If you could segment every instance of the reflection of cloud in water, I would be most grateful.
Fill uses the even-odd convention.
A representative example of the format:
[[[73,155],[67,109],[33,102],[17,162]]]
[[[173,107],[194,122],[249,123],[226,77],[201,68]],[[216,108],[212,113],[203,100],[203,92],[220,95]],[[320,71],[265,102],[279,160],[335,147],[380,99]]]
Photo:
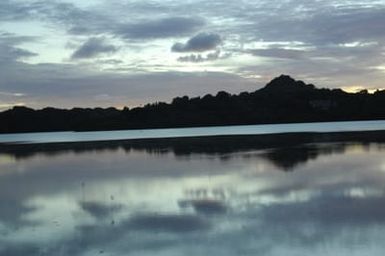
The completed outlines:
[[[122,205],[114,205],[97,202],[94,202],[84,201],[79,203],[80,207],[86,212],[90,214],[92,216],[98,219],[102,219],[108,217],[112,214],[117,212],[121,210],[123,207]]]
[[[285,255],[378,255],[382,255],[385,247],[381,240],[385,231],[385,214],[384,209],[380,209],[384,202],[384,198],[375,198],[357,199],[342,197],[337,198],[319,197],[306,201],[298,202],[282,203],[251,209],[243,215],[237,217],[245,222],[243,230],[238,230],[240,236],[246,236],[256,230],[263,230],[263,237],[271,239],[269,249],[269,255],[281,255],[286,251]],[[275,243],[279,240],[279,246]],[[367,253],[373,251],[377,253]]]
[[[191,207],[198,213],[207,214],[221,214],[226,212],[227,211],[227,207],[224,201],[219,200],[215,199],[193,199],[187,200],[189,199],[185,200],[182,200],[178,201],[178,205],[182,208]]]
[[[290,223],[294,225],[306,222],[310,222],[314,224],[322,225],[339,226],[349,226],[377,224],[385,224],[385,207],[380,207],[385,204],[385,196],[377,197],[366,197],[362,198],[343,196],[327,196],[319,195],[321,196],[311,198],[311,200],[300,202],[292,202],[289,204],[274,204],[269,206],[263,207],[262,211],[258,212],[258,216],[269,222],[276,223]]]
[[[21,256],[28,255],[34,256],[41,255],[45,255],[43,250],[37,246],[28,244],[17,244],[19,245],[14,245],[9,247],[3,248],[0,245],[0,251],[1,255],[12,256]]]
[[[11,199],[7,200],[1,200],[0,205],[0,224],[2,223],[6,226],[13,228],[21,226],[30,226],[36,224],[36,222],[34,221],[24,219],[23,216],[24,216],[37,210],[36,206],[27,205],[23,202],[15,201]]]
[[[385,245],[380,241],[385,234],[384,186],[385,182],[383,152],[384,148],[374,144],[344,143],[293,145],[266,150],[251,150],[234,152],[206,154],[197,147],[181,158],[174,154],[161,152],[156,154],[137,151],[109,150],[59,153],[53,157],[42,155],[19,159],[15,163],[0,164],[5,170],[0,181],[0,255],[71,255],[80,256],[97,255],[101,252],[105,255],[254,255],[359,255],[371,248],[376,250],[368,255],[382,255]],[[190,204],[191,211],[179,208],[178,199]],[[34,236],[34,240],[22,239],[21,231]],[[292,168],[293,172],[276,172],[277,168]],[[34,221],[35,233],[31,231],[32,227],[22,221]],[[21,166],[27,171],[21,173],[11,172]],[[10,229],[11,225],[18,226],[18,232]],[[200,214],[208,212],[227,214]],[[53,237],[49,242],[44,235]],[[358,246],[349,248],[348,243]],[[226,161],[219,159],[225,155]],[[187,188],[199,188],[192,191]]]
[[[178,200],[178,204],[181,209],[185,209],[192,208],[196,213],[207,214],[222,214],[227,212],[228,208],[226,204],[226,194],[224,189],[217,188],[212,190],[204,188],[198,189],[189,189],[185,191],[186,197],[182,199]]]
[[[147,214],[143,215],[138,215],[133,217],[128,223],[128,227],[140,230],[153,231],[176,232],[189,232],[203,230],[207,230],[209,227],[209,223],[202,218],[198,216],[194,215],[187,215],[171,214],[167,215],[163,214]]]

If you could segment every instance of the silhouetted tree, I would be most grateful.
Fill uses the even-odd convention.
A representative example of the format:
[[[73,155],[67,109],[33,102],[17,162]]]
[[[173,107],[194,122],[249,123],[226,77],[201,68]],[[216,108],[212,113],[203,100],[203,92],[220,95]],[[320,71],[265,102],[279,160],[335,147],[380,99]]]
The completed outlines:
[[[281,75],[268,83],[264,88],[251,92],[242,92],[237,95],[232,95],[224,91],[219,91],[215,96],[208,94],[202,97],[190,98],[186,96],[174,98],[171,103],[157,102],[140,107],[132,108],[124,107],[122,111],[114,108],[75,108],[68,110],[52,108],[46,108],[39,110],[35,110],[25,107],[16,107],[0,113],[0,133],[23,132],[62,131],[71,130],[79,131],[86,130],[103,130],[149,128],[180,127],[208,126],[213,125],[254,124],[270,123],[357,120],[385,119],[385,90],[378,90],[373,93],[363,90],[357,93],[348,93],[340,89],[318,89],[312,84],[307,84],[302,81],[297,81],[286,75]]]

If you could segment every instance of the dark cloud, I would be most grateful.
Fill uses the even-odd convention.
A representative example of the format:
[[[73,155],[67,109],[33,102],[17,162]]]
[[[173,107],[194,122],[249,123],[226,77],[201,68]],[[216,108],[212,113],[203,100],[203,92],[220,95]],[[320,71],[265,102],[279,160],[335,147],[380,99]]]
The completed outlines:
[[[28,4],[15,3],[14,1],[8,0],[3,0],[1,1],[0,2],[0,20],[3,21],[10,21],[21,20],[25,19],[30,16],[31,6]]]
[[[167,17],[167,18],[148,20],[140,22],[123,24],[119,25],[117,30],[115,32],[116,34],[129,39],[144,39],[159,38],[176,37],[185,35],[194,32],[205,24],[204,20],[199,18],[185,17]]]
[[[82,34],[91,35],[109,33],[117,22],[115,18],[107,15],[105,11],[97,11],[90,9],[82,9],[77,7],[73,4],[69,3],[58,2],[54,2],[50,4],[43,3],[45,4],[39,9],[38,13],[42,18],[60,25],[66,29],[69,33],[74,34]]]
[[[199,54],[193,54],[185,56],[182,56],[178,58],[178,61],[183,62],[192,62],[197,63],[201,62],[214,61],[220,58],[220,52],[219,50],[217,51],[212,53],[208,53],[206,56]]]
[[[26,58],[31,57],[39,55],[37,53],[31,52],[27,50],[15,47],[11,47],[6,45],[1,45],[1,42],[0,44],[0,62],[10,62],[15,61],[21,58]]]
[[[385,32],[380,25],[385,23],[385,7],[371,8],[353,5],[345,3],[338,7],[333,4],[326,2],[323,4],[308,3],[304,4],[304,8],[298,8],[302,4],[295,2],[297,4],[287,5],[283,8],[278,9],[268,15],[263,15],[257,19],[247,15],[244,18],[251,24],[244,26],[243,33],[250,36],[253,40],[276,41],[298,41],[312,44],[314,46],[362,41],[382,40],[385,36]]]
[[[38,38],[34,36],[22,36],[7,32],[0,32],[0,42],[5,43],[9,45],[17,45],[23,43],[36,41]]]
[[[91,38],[87,41],[82,45],[72,54],[71,58],[74,59],[82,59],[95,57],[101,54],[113,53],[119,50],[114,46],[106,43],[104,38]]]
[[[314,39],[319,42],[342,43],[347,43],[357,41],[366,41],[377,40],[385,38],[385,32],[381,24],[385,24],[385,8],[376,9],[376,8],[343,8],[340,10],[336,9],[335,12],[329,13],[323,13],[315,15],[313,18],[309,20],[307,31],[311,31],[312,27],[315,31]]]
[[[11,21],[30,20],[37,20],[55,24],[60,26],[65,29],[68,33],[78,35],[98,35],[107,33],[129,39],[145,39],[175,37],[187,35],[195,32],[206,23],[202,18],[186,16],[184,12],[183,15],[169,15],[159,18],[159,13],[155,14],[149,20],[149,16],[142,17],[145,8],[150,8],[151,12],[155,11],[159,12],[159,9],[151,7],[151,5],[144,5],[139,3],[133,4],[135,6],[128,6],[124,5],[124,9],[120,10],[122,15],[127,13],[127,8],[131,11],[139,8],[140,11],[135,18],[133,22],[126,22],[119,19],[104,8],[98,9],[82,9],[71,3],[34,1],[29,3],[25,2],[14,3],[8,0],[0,3],[0,20]]]
[[[0,33],[0,63],[5,63],[5,64],[16,61],[21,58],[26,58],[36,56],[39,54],[18,47],[19,44],[32,41],[36,39],[34,37],[22,36],[17,36],[13,34],[9,33]]]
[[[13,57],[17,58],[24,57],[29,57],[36,56],[39,54],[30,51],[19,48],[13,48],[10,52]]]
[[[186,43],[176,43],[172,46],[171,50],[174,52],[202,52],[215,49],[217,46],[221,44],[222,40],[220,36],[220,35],[213,33],[200,33],[189,39]]]
[[[200,1],[192,2],[188,4],[164,3],[156,1],[149,3],[144,3],[133,1],[126,3],[114,3],[115,8],[81,8],[71,3],[34,1],[27,2],[4,0],[0,2],[0,20],[9,21],[17,21],[31,19],[59,24],[71,33],[80,34],[100,34],[104,33],[117,34],[127,38],[138,38],[142,39],[171,37],[190,34],[194,32],[206,23],[200,19],[185,16],[190,13],[196,13],[204,17],[232,19],[230,22],[223,23],[219,22],[206,24],[222,33],[239,35],[246,41],[260,40],[271,41],[305,41],[319,44],[347,42],[359,40],[374,40],[383,39],[385,35],[382,25],[385,21],[385,9],[383,4],[370,1],[360,1],[360,3],[353,3],[349,1],[341,1],[336,4],[333,0],[321,1],[264,1],[245,3],[214,1],[204,3]],[[129,23],[116,17],[121,17],[128,14],[135,14],[133,22]]]
[[[113,29],[111,28],[119,22],[114,18],[105,14],[105,12],[85,9],[80,8],[71,3],[65,3],[57,1],[29,1],[31,2],[21,1],[18,2],[14,1],[6,0],[0,2],[0,20],[13,22],[14,21],[18,22],[22,21],[35,20],[41,22],[47,23],[56,27],[58,26],[65,29],[68,33],[75,34],[99,34],[109,32]]]

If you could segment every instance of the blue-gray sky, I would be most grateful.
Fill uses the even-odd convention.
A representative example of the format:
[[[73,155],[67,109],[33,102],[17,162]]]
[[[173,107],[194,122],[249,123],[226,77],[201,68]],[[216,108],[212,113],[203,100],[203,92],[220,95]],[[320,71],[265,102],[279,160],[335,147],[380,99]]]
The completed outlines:
[[[385,1],[315,0],[202,1],[198,0],[181,1],[171,0],[140,1],[136,0],[49,0],[0,0],[0,111],[16,105],[25,105],[37,108],[48,106],[60,107],[133,106],[156,101],[168,101],[176,96],[184,95],[195,96],[225,90],[233,93],[258,89],[271,79],[283,73],[325,87],[339,87],[352,91],[364,88],[372,90],[385,87],[383,81],[385,77]]]

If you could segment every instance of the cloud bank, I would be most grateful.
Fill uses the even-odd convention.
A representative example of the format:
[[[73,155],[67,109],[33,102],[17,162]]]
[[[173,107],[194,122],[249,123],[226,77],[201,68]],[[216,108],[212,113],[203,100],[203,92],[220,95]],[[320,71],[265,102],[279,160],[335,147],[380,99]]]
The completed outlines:
[[[385,3],[381,1],[369,1],[327,0],[323,1],[265,0],[249,2],[237,2],[218,0],[204,2],[197,0],[182,3],[174,0],[164,1],[86,1],[82,3],[75,1],[2,0],[0,4],[0,72],[2,76],[0,91],[8,93],[20,93],[25,95],[22,102],[32,106],[46,106],[53,101],[45,96],[48,90],[55,99],[70,107],[74,104],[84,106],[84,102],[68,98],[62,98],[62,92],[77,91],[87,94],[89,99],[97,95],[130,95],[128,104],[142,104],[152,101],[155,85],[143,84],[139,95],[137,87],[141,80],[131,80],[146,75],[153,77],[160,73],[167,73],[166,77],[172,77],[178,73],[193,78],[201,72],[222,73],[223,78],[230,73],[240,81],[247,79],[249,84],[260,86],[279,74],[285,73],[317,85],[328,87],[360,87],[370,89],[383,88],[385,76],[385,31],[382,26],[385,22]],[[191,88],[181,83],[175,93],[196,95],[204,90],[204,86]],[[123,104],[114,97],[109,97],[107,104],[117,106]],[[0,101],[0,105],[21,104],[19,100]],[[174,95],[167,96],[158,95],[159,100],[171,99]],[[110,86],[95,84],[95,80],[102,81]],[[122,74],[131,82],[123,83]],[[208,79],[207,84],[213,85],[213,81]],[[31,94],[43,93],[32,98]],[[117,92],[124,87],[124,92]],[[148,97],[143,96],[147,90]],[[104,77],[99,80],[94,77]],[[216,82],[221,85],[222,80]]]

